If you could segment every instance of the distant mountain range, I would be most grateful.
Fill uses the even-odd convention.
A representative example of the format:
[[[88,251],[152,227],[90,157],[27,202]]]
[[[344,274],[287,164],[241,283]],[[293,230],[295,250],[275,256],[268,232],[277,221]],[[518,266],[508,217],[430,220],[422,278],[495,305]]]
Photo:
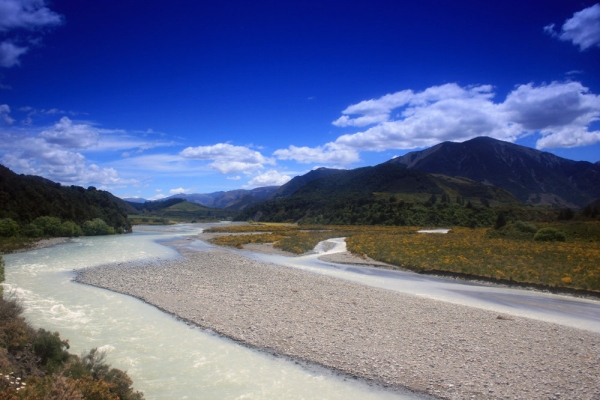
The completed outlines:
[[[280,188],[277,186],[271,186],[267,187],[262,187],[250,190],[241,189],[229,191],[224,191],[202,194],[176,194],[156,201],[160,202],[175,199],[184,199],[191,203],[198,204],[207,207],[241,211],[249,206],[259,203],[265,200],[272,194]],[[133,203],[143,203],[150,200],[138,198],[124,198],[123,200]]]
[[[412,152],[376,166],[347,170],[320,168],[294,178],[280,187],[271,186],[249,190],[237,190],[204,194],[178,194],[165,199],[179,198],[208,207],[240,211],[242,219],[262,210],[288,214],[298,218],[307,210],[315,210],[345,199],[366,199],[378,193],[396,194],[403,198],[410,198],[425,201],[426,197],[433,195],[471,199],[478,204],[520,203],[560,207],[581,208],[600,197],[600,161],[595,163],[568,160],[549,153],[486,137],[479,137],[462,143],[444,142],[425,150]]]
[[[600,162],[573,161],[559,157],[550,153],[486,137],[479,137],[462,143],[444,142],[425,150],[412,152],[388,161],[389,164],[401,165],[409,169],[418,170],[430,173],[465,177],[489,185],[497,186],[508,190],[521,201],[525,203],[555,205],[553,206],[579,208],[600,197]]]

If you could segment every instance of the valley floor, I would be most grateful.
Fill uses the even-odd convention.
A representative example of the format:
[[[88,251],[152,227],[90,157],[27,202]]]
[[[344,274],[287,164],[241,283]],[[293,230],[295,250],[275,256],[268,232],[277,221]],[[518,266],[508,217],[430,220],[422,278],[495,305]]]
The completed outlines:
[[[497,313],[379,289],[289,268],[258,262],[217,248],[207,253],[181,248],[182,259],[143,265],[112,265],[83,270],[78,276],[78,281],[134,296],[190,322],[252,347],[321,365],[347,375],[400,390],[404,388],[447,399],[544,398],[597,399],[600,394],[600,336],[595,333],[524,318],[503,316]]]

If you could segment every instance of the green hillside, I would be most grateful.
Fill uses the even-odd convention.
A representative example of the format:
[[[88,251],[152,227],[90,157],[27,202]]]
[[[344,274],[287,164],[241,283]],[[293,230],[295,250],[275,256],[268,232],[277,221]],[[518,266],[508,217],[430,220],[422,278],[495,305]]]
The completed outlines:
[[[236,219],[241,220],[251,219],[274,222],[300,222],[308,224],[346,224],[423,225],[435,226],[440,225],[491,226],[498,215],[489,207],[519,203],[517,199],[508,192],[499,188],[482,184],[468,179],[434,175],[392,164],[382,164],[377,166],[337,172],[313,180],[302,186],[289,196],[280,198],[251,207],[240,214]]]
[[[133,224],[163,224],[171,222],[180,222],[230,220],[237,215],[237,211],[222,209],[209,208],[198,204],[189,202],[183,199],[171,199],[166,201],[147,202],[142,204],[135,205],[137,210],[136,214],[129,216]]]
[[[131,224],[127,217],[128,212],[133,211],[126,202],[105,191],[98,190],[94,187],[85,188],[77,186],[65,186],[38,176],[18,175],[0,164],[0,220],[11,224],[15,224],[22,230],[40,218],[45,217],[55,218],[43,221],[55,223],[57,220],[61,223],[69,221],[82,228],[86,222],[101,218],[110,228],[116,231],[131,232]]]

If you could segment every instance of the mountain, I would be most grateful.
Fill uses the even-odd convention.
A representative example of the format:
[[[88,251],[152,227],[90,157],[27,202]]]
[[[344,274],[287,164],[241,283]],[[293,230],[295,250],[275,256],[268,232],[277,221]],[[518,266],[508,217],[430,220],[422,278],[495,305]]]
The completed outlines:
[[[141,198],[135,197],[137,198],[123,198],[121,199],[129,203],[144,203],[148,201],[149,200]]]
[[[56,217],[64,221],[72,221],[81,226],[87,221],[97,218],[101,218],[110,226],[116,229],[122,228],[125,233],[131,231],[131,224],[126,215],[133,210],[126,202],[105,191],[98,190],[94,187],[65,186],[39,176],[19,175],[0,164],[0,219],[10,218],[23,226],[29,224],[37,218],[45,216]]]
[[[278,222],[299,221],[318,223],[347,224],[351,223],[368,224],[390,223],[399,224],[411,223],[419,225],[446,223],[455,225],[468,223],[468,216],[462,216],[465,202],[471,205],[471,201],[481,209],[490,209],[481,205],[512,203],[518,203],[517,199],[506,190],[467,179],[426,173],[418,170],[412,170],[397,164],[385,163],[372,167],[367,167],[350,170],[338,170],[310,171],[297,182],[308,182],[298,187],[288,196],[281,196],[250,207],[240,213],[236,219],[241,220],[249,219]],[[442,200],[447,208],[459,207],[458,212],[462,222],[453,222],[449,220],[436,220],[436,213],[423,206],[416,207],[413,211],[413,205],[426,203],[431,207],[438,199]],[[494,212],[481,211],[488,214],[485,221],[474,225],[486,225]],[[467,213],[477,213],[472,205]],[[456,205],[457,200],[462,202],[460,207]],[[416,213],[420,215],[418,219],[413,218]],[[314,177],[321,172],[322,177]]]
[[[177,194],[166,198],[161,201],[177,198],[185,199],[189,202],[194,203],[213,208],[221,208],[233,210],[241,210],[249,206],[263,201],[280,188],[277,186],[270,186],[257,188],[250,190],[241,189],[229,191],[222,191],[205,194]]]
[[[295,192],[301,187],[310,182],[317,179],[345,172],[345,170],[334,169],[330,169],[322,167],[311,171],[304,175],[300,176],[296,176],[273,193],[271,195],[268,199],[274,199],[282,197],[286,197],[291,195]]]
[[[430,173],[464,177],[489,185],[493,185],[506,189],[524,203],[580,208],[596,198],[600,197],[600,163],[568,160],[549,153],[486,137],[479,137],[462,143],[444,142],[425,150],[412,152],[387,162],[392,165],[400,165],[412,170],[417,170]]]

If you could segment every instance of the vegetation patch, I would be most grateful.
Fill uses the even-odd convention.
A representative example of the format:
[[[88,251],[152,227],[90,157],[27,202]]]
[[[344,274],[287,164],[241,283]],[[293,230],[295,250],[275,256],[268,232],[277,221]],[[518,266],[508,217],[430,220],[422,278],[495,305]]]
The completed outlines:
[[[105,354],[94,349],[79,356],[70,354],[68,341],[61,338],[58,332],[52,332],[41,329],[36,330],[26,322],[22,315],[22,307],[15,298],[5,299],[0,292],[0,398],[8,400],[29,399],[60,399],[69,400],[84,399],[107,400],[143,400],[143,394],[132,389],[132,381],[124,371],[111,367],[105,362]],[[4,280],[4,263],[0,256],[0,283]]]
[[[283,250],[298,254],[312,250],[318,242],[335,237],[346,237],[347,249],[356,255],[368,257],[396,266],[422,272],[432,272],[436,271],[550,286],[600,291],[600,221],[586,220],[534,224],[521,221],[511,222],[499,229],[454,227],[447,235],[416,233],[422,227],[408,226],[393,227],[383,226],[339,226],[301,225],[297,226],[260,224],[211,228],[207,232],[228,232],[233,235],[216,238],[213,243],[240,247],[247,243],[268,242]],[[534,236],[549,229],[564,234],[566,241],[534,241]],[[248,235],[249,232],[260,232],[260,234]]]

